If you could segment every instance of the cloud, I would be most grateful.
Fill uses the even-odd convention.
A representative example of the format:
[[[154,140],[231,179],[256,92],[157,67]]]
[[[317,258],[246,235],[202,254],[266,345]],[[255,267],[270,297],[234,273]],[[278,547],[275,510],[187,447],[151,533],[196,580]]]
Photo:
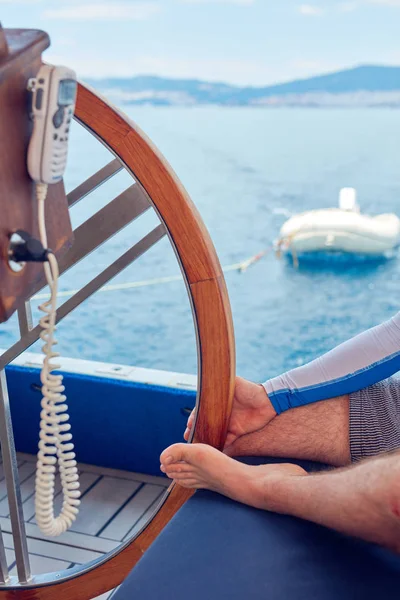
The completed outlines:
[[[137,2],[133,3],[123,2],[116,2],[110,3],[101,2],[99,3],[92,3],[80,5],[68,6],[52,9],[48,9],[43,12],[42,17],[48,19],[90,21],[95,20],[99,21],[108,20],[145,20],[152,17],[160,11],[160,5],[154,2]]]
[[[304,4],[299,7],[299,11],[301,15],[308,16],[320,16],[324,13],[323,9],[314,5]]]

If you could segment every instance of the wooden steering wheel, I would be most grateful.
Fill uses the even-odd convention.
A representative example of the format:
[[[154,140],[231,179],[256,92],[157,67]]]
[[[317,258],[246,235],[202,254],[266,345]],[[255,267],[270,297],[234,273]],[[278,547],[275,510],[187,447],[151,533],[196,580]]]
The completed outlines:
[[[198,370],[197,417],[194,429],[194,441],[200,441],[221,449],[225,439],[233,394],[235,370],[235,354],[233,329],[229,300],[220,264],[208,233],[195,207],[171,168],[159,152],[133,122],[87,87],[79,84],[75,119],[117,157],[69,194],[68,199],[70,207],[114,174],[123,168],[133,176],[135,183],[111,203],[119,202],[121,210],[130,211],[130,220],[142,213],[150,202],[162,223],[137,244],[128,264],[167,233],[178,260],[186,285],[195,324],[198,354]],[[41,600],[89,600],[119,585],[169,520],[193,492],[172,484],[152,518],[140,533],[97,561],[54,574],[35,576],[23,585],[13,582],[0,584],[0,599]],[[96,238],[96,231],[90,237],[84,223],[75,232],[75,245],[60,263],[61,273],[71,266],[111,235],[113,231],[101,233],[104,239]],[[36,328],[25,333],[15,347],[3,355],[8,362],[37,339]],[[65,302],[58,311],[58,321],[82,301],[81,297]],[[92,286],[91,293],[104,284],[104,280]],[[129,202],[129,209],[122,208],[123,198]],[[102,213],[102,222],[107,221],[106,213]],[[118,211],[114,205],[113,216]],[[108,280],[114,275],[110,271]]]

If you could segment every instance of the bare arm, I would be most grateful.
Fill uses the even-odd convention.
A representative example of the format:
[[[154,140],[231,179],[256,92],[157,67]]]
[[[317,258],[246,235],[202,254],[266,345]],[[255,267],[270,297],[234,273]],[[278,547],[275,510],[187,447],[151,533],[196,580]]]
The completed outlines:
[[[285,513],[312,521],[350,535],[383,545],[400,553],[400,456],[398,452],[361,462],[351,467],[318,474],[287,476],[283,469],[280,478],[275,474],[272,479],[265,478],[265,508],[278,512]]]

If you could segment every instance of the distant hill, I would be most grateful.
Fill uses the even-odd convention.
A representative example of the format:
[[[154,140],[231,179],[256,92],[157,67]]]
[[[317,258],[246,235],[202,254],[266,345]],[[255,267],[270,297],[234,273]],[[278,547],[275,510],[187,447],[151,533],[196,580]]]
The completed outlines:
[[[354,68],[337,72],[265,87],[243,87],[220,83],[202,81],[194,79],[171,79],[154,76],[139,76],[131,78],[110,78],[88,81],[91,85],[104,93],[113,100],[121,104],[185,105],[210,104],[229,106],[361,106],[383,106],[400,107],[400,67],[376,66],[360,66]]]

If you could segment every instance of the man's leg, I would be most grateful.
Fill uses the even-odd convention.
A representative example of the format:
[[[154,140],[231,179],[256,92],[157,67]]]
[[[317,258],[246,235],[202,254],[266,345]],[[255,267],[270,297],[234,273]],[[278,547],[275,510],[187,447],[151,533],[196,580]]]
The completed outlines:
[[[224,452],[230,456],[259,455],[315,460],[336,466],[342,466],[358,460],[395,450],[400,448],[400,379],[390,378],[348,395],[326,400],[289,410],[272,419],[263,429],[238,438]]]
[[[313,460],[322,462],[336,466],[343,466],[350,463],[349,422],[349,396],[346,395],[289,410],[272,419],[265,427],[258,431],[240,437],[230,446],[223,451],[230,456],[271,456]]]
[[[174,444],[161,453],[161,470],[183,487],[210,489],[238,501],[258,508],[295,516],[315,522],[346,534],[360,537],[368,541],[379,543],[400,553],[400,456],[398,452],[386,454],[363,461],[351,466],[308,475],[301,467],[291,464],[271,464],[256,466],[243,464],[204,444]]]
[[[338,466],[350,463],[349,440],[349,396],[343,396],[314,403],[286,411],[277,416],[275,411],[263,386],[237,377],[232,409],[224,451],[229,456],[257,455],[299,458],[319,461]],[[194,411],[189,418],[184,437],[187,441],[194,422]]]

